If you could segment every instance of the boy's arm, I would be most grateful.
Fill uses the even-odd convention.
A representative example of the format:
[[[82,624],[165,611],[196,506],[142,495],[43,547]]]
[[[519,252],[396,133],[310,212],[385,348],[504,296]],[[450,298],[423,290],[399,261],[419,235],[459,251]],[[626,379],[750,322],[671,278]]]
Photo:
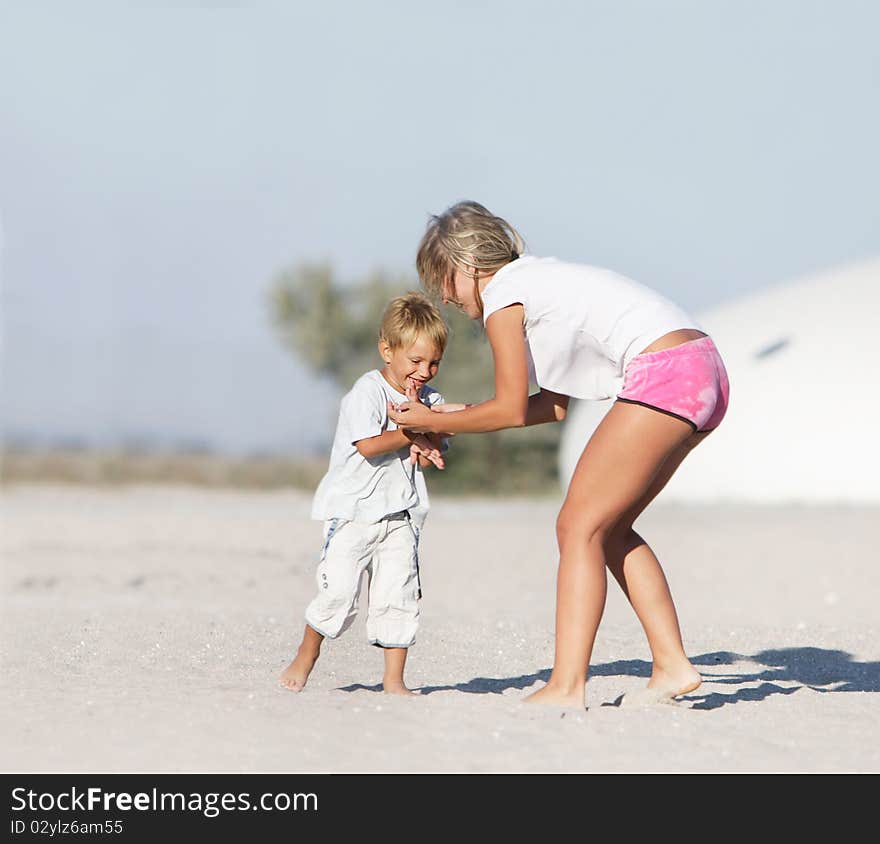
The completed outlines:
[[[445,461],[442,454],[442,449],[425,435],[418,435],[412,442],[410,446],[410,461],[413,465],[417,463],[424,468],[433,465],[442,470],[445,468]]]
[[[417,462],[422,469],[434,466],[439,469],[445,469],[445,461],[441,455],[433,460],[414,450],[411,453],[411,462]]]
[[[394,452],[406,447],[418,446],[418,456],[420,465],[435,465],[440,469],[444,468],[444,463],[439,447],[435,446],[423,435],[397,430],[386,431],[379,435],[355,441],[355,446],[360,454],[366,458],[374,457],[382,454]]]
[[[383,406],[386,396],[377,385],[368,384],[361,380],[355,385],[361,389],[353,390],[344,400],[347,404],[343,410],[350,418],[358,421],[351,424],[352,441],[360,454],[367,459],[395,452],[409,447],[418,435],[401,429],[389,430],[381,430],[388,425]],[[371,436],[363,436],[377,430],[382,432]]]
[[[394,452],[411,445],[414,438],[413,434],[398,429],[393,431],[386,431],[376,436],[359,440],[354,443],[359,453],[365,458],[369,458],[388,453]]]

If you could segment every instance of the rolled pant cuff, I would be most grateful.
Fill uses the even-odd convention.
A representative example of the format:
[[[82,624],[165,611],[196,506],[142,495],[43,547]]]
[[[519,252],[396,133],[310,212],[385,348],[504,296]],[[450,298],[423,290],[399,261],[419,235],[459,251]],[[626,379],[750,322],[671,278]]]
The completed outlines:
[[[406,644],[389,643],[390,642],[374,638],[369,639],[369,644],[381,648],[389,649],[394,648],[408,648],[415,644],[415,639],[414,637]]]
[[[307,617],[304,622],[316,632],[320,635],[326,639],[333,639],[338,638],[341,634],[341,630],[335,634],[329,633],[322,629],[317,625],[311,621]]]

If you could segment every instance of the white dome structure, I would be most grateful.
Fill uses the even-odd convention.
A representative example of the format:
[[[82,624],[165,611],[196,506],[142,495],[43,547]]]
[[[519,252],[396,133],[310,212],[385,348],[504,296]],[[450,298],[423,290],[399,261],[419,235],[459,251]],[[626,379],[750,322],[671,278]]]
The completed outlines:
[[[660,500],[701,503],[735,500],[762,503],[880,503],[880,366],[874,365],[875,340],[880,334],[880,259],[872,259],[766,289],[699,315],[698,321],[715,341],[725,361],[731,381],[731,404],[723,424],[686,460],[660,496]],[[573,402],[563,434],[559,457],[560,479],[566,486],[586,442],[612,402]]]

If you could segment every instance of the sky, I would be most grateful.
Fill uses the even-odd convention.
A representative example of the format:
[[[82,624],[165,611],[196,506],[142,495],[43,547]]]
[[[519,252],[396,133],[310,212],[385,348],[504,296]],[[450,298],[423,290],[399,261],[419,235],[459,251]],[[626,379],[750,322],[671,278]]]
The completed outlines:
[[[412,274],[415,250],[429,216],[466,197],[484,203],[523,232],[530,252],[610,267],[659,290],[694,313],[804,274],[880,255],[880,108],[880,4],[794,0],[558,2],[381,2],[142,4],[29,4],[0,2],[0,404],[3,438],[10,443],[209,448],[230,453],[317,453],[331,442],[340,389],[314,375],[282,346],[271,327],[266,294],[277,272],[303,261],[330,261],[341,280],[354,285],[375,270]]]

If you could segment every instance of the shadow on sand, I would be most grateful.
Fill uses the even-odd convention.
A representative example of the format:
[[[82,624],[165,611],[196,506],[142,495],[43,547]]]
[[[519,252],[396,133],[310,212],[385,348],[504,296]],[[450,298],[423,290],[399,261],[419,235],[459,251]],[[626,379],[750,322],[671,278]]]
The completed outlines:
[[[857,662],[848,652],[812,647],[765,650],[751,656],[725,651],[704,654],[692,660],[704,676],[704,681],[733,686],[759,682],[758,687],[734,689],[731,694],[717,692],[704,695],[697,692],[682,699],[692,701],[692,708],[709,710],[744,701],[759,701],[776,694],[789,695],[804,687],[820,693],[857,692],[880,692],[880,662]],[[735,664],[744,661],[761,666],[756,670],[715,674],[704,668]],[[780,681],[797,685],[779,686]]]
[[[694,656],[691,660],[703,676],[705,684],[730,686],[730,693],[714,692],[702,694],[698,691],[682,697],[692,709],[709,710],[736,703],[762,701],[773,695],[789,695],[805,687],[821,693],[858,692],[880,692],[880,662],[857,662],[847,652],[810,647],[765,650],[750,656],[724,650]],[[547,682],[551,669],[545,669],[534,673],[504,678],[479,677],[453,685],[425,686],[419,690],[422,696],[441,691],[456,691],[473,694],[500,694],[510,689],[524,690],[539,681]],[[591,666],[590,676],[630,676],[650,678],[652,663],[642,660],[620,660]],[[349,692],[361,690],[381,691],[381,685],[353,684],[340,689]],[[747,670],[718,671],[725,666],[734,666],[740,663],[749,663]]]

